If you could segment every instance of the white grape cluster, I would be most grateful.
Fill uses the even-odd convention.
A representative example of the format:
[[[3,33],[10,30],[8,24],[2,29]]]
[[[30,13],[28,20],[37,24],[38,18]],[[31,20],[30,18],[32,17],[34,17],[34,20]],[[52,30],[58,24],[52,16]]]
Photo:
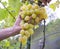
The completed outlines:
[[[19,15],[20,15],[22,19],[20,25],[22,29],[20,32],[20,34],[23,36],[19,37],[19,41],[22,42],[22,43],[24,46],[27,42],[27,40],[34,32],[33,28],[41,22],[41,20],[48,18],[47,17],[47,15],[44,7],[41,7],[36,4],[31,5],[33,4],[29,4],[27,5],[23,5],[20,9]]]

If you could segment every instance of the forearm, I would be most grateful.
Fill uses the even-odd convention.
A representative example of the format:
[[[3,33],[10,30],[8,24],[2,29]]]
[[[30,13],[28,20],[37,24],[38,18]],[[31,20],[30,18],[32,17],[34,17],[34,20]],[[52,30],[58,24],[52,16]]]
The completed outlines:
[[[11,36],[13,36],[19,33],[20,29],[20,27],[9,27],[11,28],[1,29],[0,30],[0,41]]]

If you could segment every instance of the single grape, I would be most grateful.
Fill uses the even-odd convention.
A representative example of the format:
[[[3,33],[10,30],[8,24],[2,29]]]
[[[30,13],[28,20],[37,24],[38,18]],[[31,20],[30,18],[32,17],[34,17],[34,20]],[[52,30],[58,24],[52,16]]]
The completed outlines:
[[[36,18],[36,14],[32,14],[32,18],[35,19]]]
[[[38,24],[40,21],[39,17],[36,17],[35,22]]]
[[[23,31],[22,29],[20,32],[21,35],[24,35],[25,33],[24,29]]]
[[[25,9],[26,11],[27,6],[25,5],[23,5],[20,9],[24,11]]]
[[[27,21],[31,19],[29,18],[31,17],[27,16],[25,17],[25,21]]]
[[[27,38],[30,37],[30,34],[28,30],[26,30],[25,33],[25,35]]]
[[[27,5],[28,9],[31,9],[33,7],[31,6],[33,5],[29,4]]]
[[[25,16],[23,15],[21,15],[21,17],[23,20]]]
[[[25,46],[27,42],[27,38],[28,37],[24,36],[22,38],[22,45],[24,45]]]
[[[30,10],[27,10],[26,13],[29,17],[31,14]]]
[[[25,23],[24,26],[25,29],[28,29],[29,28],[29,24],[27,23]]]
[[[30,13],[33,14],[34,12],[33,8],[32,10],[31,8]]]
[[[27,9],[23,6],[19,9],[24,10],[25,10]]]
[[[34,25],[30,24],[29,23],[29,28],[34,28]]]
[[[36,4],[33,4],[32,7],[33,10],[38,9],[40,7]]]
[[[39,9],[35,9],[35,12],[36,14],[40,14],[40,10]]]
[[[32,29],[27,30],[29,31],[29,32],[31,36],[34,32],[34,30]]]

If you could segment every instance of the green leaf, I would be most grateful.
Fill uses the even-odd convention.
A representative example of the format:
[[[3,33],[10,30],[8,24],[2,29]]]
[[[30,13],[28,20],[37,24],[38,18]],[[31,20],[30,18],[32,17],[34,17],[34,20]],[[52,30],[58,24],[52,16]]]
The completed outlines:
[[[7,18],[5,18],[6,24],[5,22],[5,27],[9,27],[14,25],[14,20],[12,16],[11,18],[11,14],[10,16],[9,14]]]
[[[18,15],[20,8],[20,6],[23,4],[19,1],[21,0],[8,0],[9,4],[9,8],[12,10],[10,10],[11,12],[14,16]]]
[[[10,45],[10,41],[6,40],[4,44],[4,47],[9,47]]]
[[[0,20],[4,19],[8,16],[8,12],[4,9],[1,9],[0,7]]]

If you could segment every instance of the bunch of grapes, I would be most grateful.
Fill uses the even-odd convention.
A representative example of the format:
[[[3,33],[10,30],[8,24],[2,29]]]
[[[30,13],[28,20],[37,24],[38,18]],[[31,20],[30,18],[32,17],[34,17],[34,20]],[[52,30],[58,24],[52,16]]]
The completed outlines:
[[[20,38],[19,36],[19,41],[22,42],[22,43],[24,46],[27,42],[27,40],[34,32],[33,28],[35,28],[37,24],[38,25],[42,20],[47,18],[47,15],[44,7],[41,7],[36,4],[31,5],[33,4],[29,4],[27,5],[23,5],[20,9],[19,15],[21,16],[22,20],[20,24],[20,25],[22,29],[20,32],[21,36]]]

